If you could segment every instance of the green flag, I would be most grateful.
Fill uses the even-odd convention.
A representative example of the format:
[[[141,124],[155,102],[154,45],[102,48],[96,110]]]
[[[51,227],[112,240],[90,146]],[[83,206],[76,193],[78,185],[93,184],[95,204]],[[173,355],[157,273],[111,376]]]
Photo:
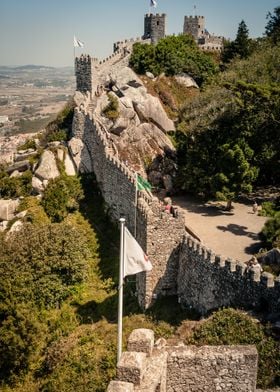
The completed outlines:
[[[141,176],[137,174],[137,190],[146,190],[150,192],[152,191],[152,187],[150,183],[146,180],[141,177]]]

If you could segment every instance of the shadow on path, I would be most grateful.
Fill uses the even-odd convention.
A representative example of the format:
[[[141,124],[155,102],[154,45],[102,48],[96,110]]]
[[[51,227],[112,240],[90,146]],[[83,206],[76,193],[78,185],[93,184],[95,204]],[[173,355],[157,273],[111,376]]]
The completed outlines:
[[[254,241],[258,241],[259,239],[259,238],[258,234],[245,230],[249,228],[245,227],[247,226],[243,226],[235,224],[229,224],[226,226],[220,226],[222,225],[216,226],[217,228],[218,229],[224,232],[228,231],[235,235],[242,236],[246,236],[253,239]]]

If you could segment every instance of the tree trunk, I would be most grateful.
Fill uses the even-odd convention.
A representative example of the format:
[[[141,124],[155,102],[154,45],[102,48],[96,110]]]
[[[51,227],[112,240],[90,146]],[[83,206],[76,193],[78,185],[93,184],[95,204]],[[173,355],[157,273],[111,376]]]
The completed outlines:
[[[233,208],[232,205],[232,200],[228,200],[227,203],[226,210],[229,211]]]

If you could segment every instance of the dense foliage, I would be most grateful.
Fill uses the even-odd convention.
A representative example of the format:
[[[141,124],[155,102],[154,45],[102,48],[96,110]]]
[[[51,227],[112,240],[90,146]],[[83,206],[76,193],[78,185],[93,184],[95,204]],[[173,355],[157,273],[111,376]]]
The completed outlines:
[[[280,248],[280,211],[277,211],[274,216],[266,222],[262,230],[262,234],[267,245],[271,247],[271,246]]]
[[[217,72],[217,68],[211,56],[199,50],[192,37],[188,35],[180,35],[178,36],[170,36],[160,40],[157,45],[154,46],[146,44],[136,43],[133,47],[133,52],[130,60],[130,64],[135,71],[140,74],[143,74],[148,71],[156,75],[158,75],[163,72],[167,75],[175,75],[184,72],[190,75],[200,84],[201,84],[211,77]]]
[[[275,44],[280,42],[280,6],[279,6],[274,9],[274,13],[273,14],[269,12],[269,14],[267,16],[268,22],[266,26],[266,34],[272,41]]]
[[[80,180],[76,177],[63,175],[54,179],[50,180],[44,192],[43,198],[41,203],[46,213],[50,218],[54,222],[60,222],[66,217],[68,213],[77,210],[79,205],[79,201],[83,198],[83,192],[81,187]]]
[[[264,388],[272,387],[279,384],[280,376],[280,345],[270,336],[270,331],[266,329],[255,320],[250,317],[246,314],[233,309],[225,309],[216,312],[195,331],[188,343],[203,345],[236,345],[240,344],[245,345],[252,344],[256,345],[259,355],[258,384]]]
[[[222,60],[226,63],[230,61],[235,57],[243,58],[247,58],[252,53],[253,49],[253,41],[249,37],[249,31],[245,22],[242,20],[239,25],[236,37],[234,41],[225,41],[224,48],[222,54]]]
[[[208,89],[182,111],[176,137],[178,149],[178,157],[179,169],[178,184],[182,188],[195,193],[201,193],[207,197],[214,197],[221,199],[232,200],[241,192],[251,192],[253,184],[279,184],[280,178],[280,131],[279,127],[280,115],[280,89],[274,85],[279,76],[277,72],[280,47],[272,48],[264,44],[262,50],[264,58],[270,59],[269,69],[260,66],[253,68],[255,63],[261,56],[261,49],[247,60],[240,60],[232,63],[228,70]],[[264,79],[268,84],[262,85]],[[244,82],[238,79],[243,76]],[[254,83],[248,83],[248,78]]]
[[[28,170],[18,176],[11,177],[4,169],[0,169],[0,197],[8,199],[13,198],[17,198],[21,196],[27,196],[31,194],[32,188],[32,183],[31,185],[32,177],[32,172]]]

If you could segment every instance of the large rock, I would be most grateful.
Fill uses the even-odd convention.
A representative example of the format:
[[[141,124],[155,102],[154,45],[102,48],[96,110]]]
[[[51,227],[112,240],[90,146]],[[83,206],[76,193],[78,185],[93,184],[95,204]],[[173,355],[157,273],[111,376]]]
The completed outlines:
[[[73,137],[68,143],[69,151],[78,171],[81,173],[88,173],[93,172],[93,169],[90,155],[88,151],[88,150],[84,144],[81,139]]]
[[[32,179],[32,189],[35,194],[39,194],[43,192],[44,188],[43,184],[41,180],[35,176],[33,176]]]
[[[19,205],[19,201],[18,199],[14,200],[8,199],[9,200],[1,199],[0,200],[0,221],[8,221],[14,218],[16,214],[16,211]]]
[[[48,150],[47,150],[43,152],[43,153],[40,160],[39,165],[35,172],[36,177],[43,181],[44,180],[48,180],[53,179],[59,176],[60,175],[59,171],[57,167],[56,161],[54,153]]]
[[[76,175],[76,171],[74,163],[69,155],[69,154],[67,151],[65,154],[64,167],[65,165],[65,171],[68,176],[72,176]]]
[[[140,119],[144,122],[151,122],[153,123],[164,132],[172,131],[176,130],[175,129],[173,121],[169,119],[160,102],[157,98],[150,95],[147,95],[146,99],[141,102],[134,102],[134,106],[137,113]]]
[[[186,86],[187,87],[193,87],[198,89],[199,87],[195,81],[192,77],[184,73],[178,74],[180,75],[175,76],[176,81],[181,84]]]

